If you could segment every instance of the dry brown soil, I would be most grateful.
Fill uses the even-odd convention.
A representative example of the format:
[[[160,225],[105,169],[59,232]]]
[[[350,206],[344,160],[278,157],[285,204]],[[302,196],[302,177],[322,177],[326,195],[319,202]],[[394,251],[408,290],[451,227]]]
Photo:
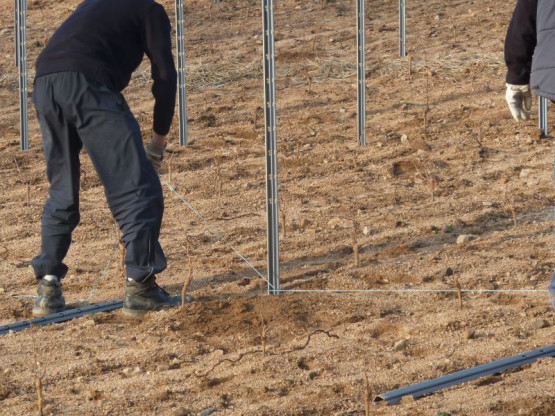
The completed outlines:
[[[555,317],[546,288],[554,263],[551,213],[555,200],[552,184],[553,137],[539,137],[536,117],[519,125],[511,119],[504,100],[503,39],[515,1],[408,1],[408,58],[397,57],[397,1],[367,0],[367,147],[356,145],[356,1],[275,1],[281,240],[281,276],[283,289],[454,289],[458,282],[463,289],[538,289],[536,293],[463,293],[461,307],[456,293],[400,292],[266,294],[267,284],[208,228],[216,229],[264,275],[266,265],[265,179],[263,126],[261,2],[192,0],[186,2],[186,27],[189,146],[178,147],[177,123],[173,123],[164,182],[171,182],[209,223],[205,223],[165,187],[166,208],[161,239],[170,264],[158,281],[176,294],[192,269],[194,301],[183,308],[151,314],[142,322],[125,321],[120,310],[0,337],[0,415],[37,415],[36,378],[41,378],[44,415],[207,415],[213,410],[215,415],[364,415],[365,397],[550,344],[555,340]],[[30,108],[30,151],[19,151],[19,109],[13,38],[13,1],[1,0],[0,123],[0,325],[28,318],[33,299],[12,296],[35,294],[35,282],[28,262],[40,247],[40,218],[48,187],[36,118]],[[555,415],[555,380],[553,359],[546,359],[515,370],[458,385],[419,400],[390,406],[369,404],[370,415]],[[82,219],[67,259],[70,270],[63,287],[69,302],[86,298],[106,267],[91,302],[122,298],[123,280],[114,228],[100,184],[88,157],[83,154]],[[53,31],[78,3],[74,0],[54,1],[30,0],[28,16],[29,73],[32,80],[35,58]],[[152,123],[149,66],[146,60],[124,92],[148,139]],[[478,236],[465,244],[455,243],[460,234]],[[358,245],[360,265],[355,265],[353,237]],[[173,19],[174,2],[162,1]]]

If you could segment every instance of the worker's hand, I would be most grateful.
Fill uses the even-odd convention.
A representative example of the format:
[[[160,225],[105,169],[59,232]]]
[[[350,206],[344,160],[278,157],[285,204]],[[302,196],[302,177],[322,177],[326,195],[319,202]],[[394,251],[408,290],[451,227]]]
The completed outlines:
[[[518,122],[522,120],[528,120],[530,116],[530,112],[532,105],[532,100],[531,91],[529,85],[518,85],[506,84],[506,100],[513,118]]]
[[[150,143],[145,146],[145,151],[148,159],[149,159],[157,173],[160,174],[162,162],[164,155],[166,147],[166,141],[165,137],[154,133],[153,137]]]

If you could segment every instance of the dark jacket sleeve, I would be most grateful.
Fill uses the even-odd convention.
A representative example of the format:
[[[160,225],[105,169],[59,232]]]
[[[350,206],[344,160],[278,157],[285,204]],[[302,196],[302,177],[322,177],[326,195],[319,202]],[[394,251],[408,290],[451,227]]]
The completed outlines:
[[[536,30],[537,0],[518,0],[511,22],[510,22],[505,42],[505,61],[508,69],[505,82],[515,85],[524,85],[529,83],[532,63],[532,59],[536,44],[537,35]]]
[[[149,9],[146,17],[143,37],[144,49],[151,62],[151,73],[153,81],[152,91],[155,101],[153,119],[153,131],[161,135],[166,135],[169,131],[174,113],[175,109],[177,82],[177,75],[172,52],[171,35],[171,26],[169,18],[166,12],[162,6],[156,3]]]

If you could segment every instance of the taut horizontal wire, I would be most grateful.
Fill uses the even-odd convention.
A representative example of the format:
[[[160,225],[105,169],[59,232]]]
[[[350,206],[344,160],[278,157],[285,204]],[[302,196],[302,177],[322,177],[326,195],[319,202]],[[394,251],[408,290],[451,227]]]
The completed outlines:
[[[276,289],[275,292],[286,293],[458,293],[458,289],[289,289]],[[459,291],[462,293],[509,293],[518,294],[527,293],[534,294],[543,293],[547,294],[548,290],[524,289],[466,289]]]
[[[201,214],[177,191],[176,187],[165,181],[164,183],[170,191],[176,195],[178,199],[186,205],[206,224],[209,231],[216,236],[236,253],[255,273],[265,281],[274,292],[279,293],[345,293],[349,294],[358,293],[458,293],[458,289],[275,289],[267,279],[230,243],[215,229],[209,224],[207,219]],[[519,294],[531,294],[548,293],[547,289],[543,290],[531,289],[461,289],[460,293],[496,293]]]

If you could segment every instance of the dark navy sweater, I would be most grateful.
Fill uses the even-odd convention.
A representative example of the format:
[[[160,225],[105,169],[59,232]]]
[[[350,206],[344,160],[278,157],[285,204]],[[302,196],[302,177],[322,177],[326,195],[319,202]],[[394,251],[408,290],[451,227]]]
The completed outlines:
[[[538,0],[518,0],[507,33],[505,43],[505,61],[508,69],[506,77],[507,83],[515,85],[524,85],[530,83],[530,78],[532,63],[532,59],[537,41],[537,33],[536,24]]]
[[[151,61],[151,73],[153,81],[152,92],[155,99],[153,128],[156,133],[163,135],[168,133],[175,109],[176,87],[177,77],[172,53],[171,36],[171,25],[164,7],[152,0],[84,0],[55,33],[39,56],[36,63],[36,77],[58,72],[69,71],[81,72],[88,78],[104,85],[115,91],[121,91],[128,85],[133,71],[140,65],[145,53]]]

